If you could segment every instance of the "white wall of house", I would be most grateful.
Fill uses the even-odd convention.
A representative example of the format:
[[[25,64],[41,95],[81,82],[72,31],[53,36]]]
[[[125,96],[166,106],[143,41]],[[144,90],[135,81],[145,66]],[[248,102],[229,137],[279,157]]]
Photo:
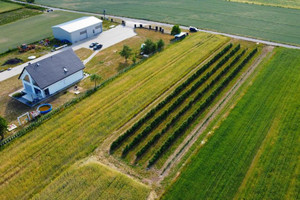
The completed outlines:
[[[100,22],[98,23],[84,28],[70,33],[66,31],[59,27],[52,27],[54,37],[57,39],[62,40],[67,40],[71,42],[71,43],[75,43],[85,39],[96,35],[102,32],[102,22]]]
[[[83,71],[81,70],[67,77],[66,78],[59,81],[45,88],[44,91],[47,89],[49,89],[49,91],[50,95],[51,95],[65,88],[66,88],[71,85],[79,81],[83,78]]]

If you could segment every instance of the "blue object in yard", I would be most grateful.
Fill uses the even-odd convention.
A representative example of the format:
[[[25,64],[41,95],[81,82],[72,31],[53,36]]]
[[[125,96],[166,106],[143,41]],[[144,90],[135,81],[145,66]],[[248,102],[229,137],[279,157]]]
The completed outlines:
[[[51,111],[52,109],[52,105],[50,104],[40,104],[42,105],[38,106],[37,110],[42,114],[45,114]]]
[[[55,48],[59,47],[59,45],[54,45]]]

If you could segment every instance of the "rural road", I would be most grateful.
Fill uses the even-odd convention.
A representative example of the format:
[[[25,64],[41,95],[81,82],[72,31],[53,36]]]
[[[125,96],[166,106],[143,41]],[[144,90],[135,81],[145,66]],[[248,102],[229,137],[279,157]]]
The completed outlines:
[[[298,46],[286,44],[275,42],[267,41],[249,37],[219,32],[202,29],[197,29],[201,32],[206,32],[206,33],[222,35],[228,37],[236,39],[248,41],[252,42],[265,44],[271,46],[277,46],[282,47],[295,49],[299,49],[300,51],[300,46]],[[130,17],[123,17],[111,15],[105,15],[108,17],[131,22],[138,24],[155,24],[159,26],[171,27],[174,25],[172,24],[164,23],[147,20],[128,18]],[[103,14],[92,13],[88,12],[70,10],[46,6],[45,5],[35,4],[37,5],[45,8],[62,11],[69,12],[99,16],[103,16]],[[30,3],[23,2],[16,0],[11,0],[11,1],[20,3],[24,4],[28,4]],[[189,29],[188,28],[187,26],[181,26],[181,28],[185,29]]]
[[[71,48],[75,51],[81,48],[89,48],[89,45],[93,42],[97,42],[103,45],[102,50],[114,45],[122,41],[132,37],[136,35],[133,28],[125,27],[121,25],[103,32],[97,36],[92,38],[89,38],[79,43],[77,43],[67,48]],[[54,55],[62,51],[66,50],[66,48],[64,48],[63,49],[53,52],[47,54],[38,58],[20,65],[13,68],[9,71],[5,71],[1,73],[0,74],[0,82],[17,75],[21,73],[24,67],[28,65],[29,62],[37,62],[41,60]],[[85,60],[82,62],[85,64],[91,60],[99,51],[100,50],[93,52],[93,54]]]

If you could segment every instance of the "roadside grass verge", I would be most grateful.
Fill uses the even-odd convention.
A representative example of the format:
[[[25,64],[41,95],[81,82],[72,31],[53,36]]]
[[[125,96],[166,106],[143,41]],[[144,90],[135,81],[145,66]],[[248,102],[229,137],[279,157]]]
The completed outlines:
[[[91,49],[83,48],[81,48],[75,51],[76,54],[80,59],[82,61],[88,58],[93,52]]]
[[[228,116],[214,132],[203,147],[198,150],[186,164],[181,174],[171,186],[167,190],[161,199],[176,199],[180,198],[191,199],[199,198],[204,199],[234,199],[232,198],[268,199],[272,198],[279,199],[296,199],[300,192],[295,188],[299,187],[299,179],[295,178],[299,175],[299,148],[296,144],[299,139],[296,133],[298,129],[298,119],[299,112],[296,101],[299,97],[298,89],[300,80],[296,73],[299,69],[299,51],[277,48],[275,54],[270,61],[263,65],[264,67],[246,93],[233,109]],[[191,190],[198,191],[197,193],[187,192]]]
[[[161,53],[155,55],[133,69],[113,80],[94,94],[62,112],[60,112],[31,132],[16,140],[5,148],[1,150],[0,162],[3,163],[0,167],[0,199],[26,199],[31,197],[38,193],[49,184],[64,171],[77,161],[91,154],[101,143],[105,139],[116,129],[137,113],[143,108],[159,96],[168,88],[178,81],[191,70],[191,63],[199,60],[199,56],[205,57],[214,49],[227,41],[227,38],[220,36],[201,33],[192,36],[179,43],[172,45]],[[203,41],[207,41],[198,47],[197,51],[193,51],[188,54],[183,54],[189,49]],[[190,63],[185,63],[187,59]]]
[[[146,199],[150,191],[149,187],[125,175],[99,163],[95,161],[89,161],[89,160],[85,163],[81,163],[75,164],[68,169],[53,181],[45,188],[38,194],[31,199],[46,199],[96,199],[109,200],[113,199],[116,200],[120,199],[133,200],[137,200]]]

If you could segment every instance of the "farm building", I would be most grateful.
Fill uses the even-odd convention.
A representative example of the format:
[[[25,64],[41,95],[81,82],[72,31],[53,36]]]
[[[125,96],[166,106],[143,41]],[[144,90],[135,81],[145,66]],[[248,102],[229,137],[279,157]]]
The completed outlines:
[[[88,17],[84,17],[61,24],[52,27],[53,34],[56,39],[62,40],[66,40],[72,43],[76,43],[77,42],[96,35],[101,33],[102,31],[102,20],[92,16]]]
[[[75,54],[71,48],[67,50],[59,53],[52,56],[39,61],[35,63],[29,64],[25,67],[19,77],[23,84],[23,94],[22,99],[31,102],[39,102],[46,98],[51,96],[62,90],[67,88],[79,81],[84,77],[83,70],[84,66],[80,59]]]

